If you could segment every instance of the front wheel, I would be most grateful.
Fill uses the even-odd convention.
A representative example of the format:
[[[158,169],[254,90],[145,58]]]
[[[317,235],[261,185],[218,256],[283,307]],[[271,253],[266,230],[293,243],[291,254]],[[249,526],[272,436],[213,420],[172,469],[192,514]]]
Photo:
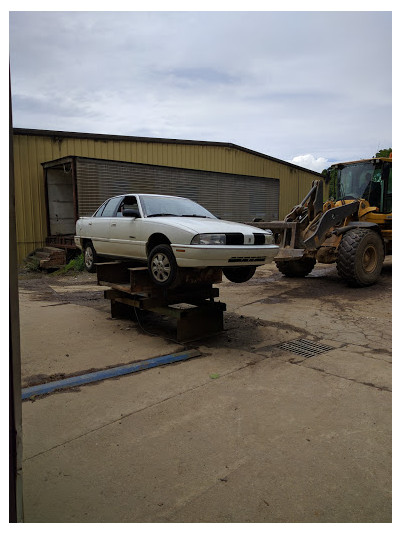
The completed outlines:
[[[366,229],[357,228],[347,232],[342,238],[338,248],[337,270],[340,277],[344,279],[349,285],[361,287],[371,285],[375,283],[379,277],[382,268],[384,257],[384,249],[381,237],[377,232]]]
[[[275,260],[275,264],[280,272],[287,277],[291,277],[294,278],[299,277],[304,277],[310,273],[313,269],[316,263],[316,259],[309,257],[292,260]]]
[[[236,283],[241,283],[246,282],[252,278],[256,270],[256,266],[245,266],[241,267],[223,268],[223,272],[226,278],[230,281]]]
[[[162,244],[157,246],[152,249],[148,257],[148,267],[151,279],[156,285],[164,287],[170,287],[175,281],[177,277],[178,269],[175,257],[170,246]]]

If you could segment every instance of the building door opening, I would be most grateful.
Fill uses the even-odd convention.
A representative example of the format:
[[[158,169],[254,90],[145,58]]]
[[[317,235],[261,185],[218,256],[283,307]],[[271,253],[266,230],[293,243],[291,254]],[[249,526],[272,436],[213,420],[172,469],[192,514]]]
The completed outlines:
[[[75,214],[73,178],[72,165],[67,163],[56,167],[46,169],[46,179],[48,206],[48,216],[49,232],[50,236],[63,235],[75,234],[75,224],[76,218]]]

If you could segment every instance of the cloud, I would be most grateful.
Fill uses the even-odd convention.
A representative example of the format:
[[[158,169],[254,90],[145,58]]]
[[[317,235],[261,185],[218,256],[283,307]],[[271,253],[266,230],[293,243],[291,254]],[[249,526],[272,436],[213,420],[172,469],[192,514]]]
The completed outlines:
[[[317,172],[321,172],[325,169],[329,167],[328,159],[321,157],[317,158],[311,154],[306,154],[304,155],[300,155],[293,158],[289,163],[291,163]]]
[[[391,12],[386,12],[11,12],[10,17],[10,56],[14,127],[29,128],[230,142],[286,161],[318,154],[331,161],[346,161],[370,156],[380,149],[391,146]],[[302,161],[304,166],[326,166],[326,162],[313,156]],[[334,29],[340,28],[340,39],[333,39]],[[370,67],[379,64],[379,70]]]

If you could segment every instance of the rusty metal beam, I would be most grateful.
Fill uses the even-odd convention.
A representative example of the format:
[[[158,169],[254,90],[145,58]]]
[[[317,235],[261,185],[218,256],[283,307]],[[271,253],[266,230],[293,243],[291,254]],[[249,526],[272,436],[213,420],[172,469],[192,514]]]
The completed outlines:
[[[213,288],[213,283],[222,281],[222,270],[213,268],[202,270],[182,270],[179,279],[179,286],[172,289],[163,289],[152,283],[147,268],[143,267],[132,267],[127,263],[116,261],[97,265],[98,284],[110,287],[104,293],[104,298],[111,300],[111,317],[129,317],[135,321],[139,321],[139,315],[145,311],[170,317],[177,321],[176,330],[177,341],[187,341],[200,338],[223,330],[223,313],[226,309],[225,303],[215,302],[214,298],[219,296],[219,288]],[[190,306],[176,307],[181,304]]]

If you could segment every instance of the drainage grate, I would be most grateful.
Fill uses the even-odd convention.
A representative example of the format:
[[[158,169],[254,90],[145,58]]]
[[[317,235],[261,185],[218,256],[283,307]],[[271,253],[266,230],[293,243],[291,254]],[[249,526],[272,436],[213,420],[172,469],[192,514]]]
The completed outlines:
[[[334,349],[333,347],[318,343],[311,340],[303,339],[299,339],[290,342],[286,342],[279,345],[278,348],[298,354],[307,358],[312,357],[327,351]]]

